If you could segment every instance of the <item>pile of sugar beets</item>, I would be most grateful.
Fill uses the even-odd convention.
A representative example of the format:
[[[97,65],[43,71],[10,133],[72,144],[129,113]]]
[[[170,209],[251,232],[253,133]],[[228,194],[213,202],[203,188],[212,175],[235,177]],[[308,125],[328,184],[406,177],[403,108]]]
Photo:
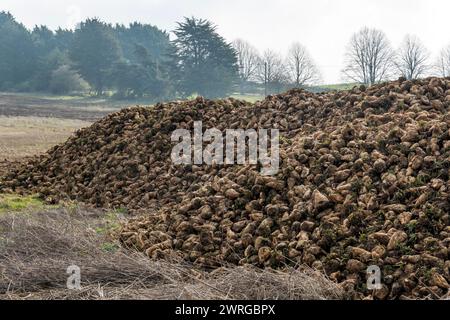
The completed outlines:
[[[431,78],[423,80],[407,81],[403,79],[370,87],[356,87],[348,91],[315,94],[300,90],[274,95],[254,104],[231,99],[213,101],[202,99],[162,104],[150,108],[134,107],[110,115],[77,133],[65,143],[55,147],[46,154],[14,167],[0,182],[0,192],[38,193],[49,202],[71,199],[102,207],[124,208],[139,214],[124,225],[119,237],[124,245],[141,250],[154,260],[176,253],[200,267],[215,268],[226,263],[276,268],[306,264],[324,272],[333,280],[340,283],[356,299],[371,297],[377,299],[441,297],[448,294],[450,278],[450,181],[450,79]],[[276,128],[280,130],[280,168],[275,176],[262,176],[257,165],[174,165],[170,156],[172,148],[171,135],[176,128],[192,129],[196,120],[203,121],[203,129]],[[367,266],[380,266],[382,289],[367,290]]]

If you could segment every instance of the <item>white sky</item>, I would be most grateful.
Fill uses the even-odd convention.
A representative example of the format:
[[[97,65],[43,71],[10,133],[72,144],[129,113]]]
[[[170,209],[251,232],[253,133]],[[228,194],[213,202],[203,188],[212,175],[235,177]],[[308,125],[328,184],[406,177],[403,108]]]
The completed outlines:
[[[284,55],[292,41],[298,41],[307,47],[322,72],[325,83],[337,83],[341,81],[340,72],[343,66],[343,57],[346,45],[352,34],[364,26],[380,28],[387,34],[393,46],[397,47],[407,33],[418,35],[431,52],[433,59],[442,47],[450,43],[450,0],[271,0],[142,0],[0,0],[0,10],[10,11],[18,20],[30,28],[37,24],[45,24],[54,29],[59,26],[66,27],[73,27],[75,23],[88,17],[98,17],[107,22],[124,23],[135,21],[152,24],[168,31],[173,29],[176,21],[180,21],[185,16],[194,16],[208,19],[217,24],[219,33],[230,41],[239,37],[248,41],[262,51],[268,47]]]

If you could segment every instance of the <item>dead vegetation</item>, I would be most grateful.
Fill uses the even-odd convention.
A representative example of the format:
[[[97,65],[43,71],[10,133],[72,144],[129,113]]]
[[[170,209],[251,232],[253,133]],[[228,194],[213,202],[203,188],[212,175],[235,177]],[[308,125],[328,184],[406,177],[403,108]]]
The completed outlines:
[[[340,299],[345,298],[344,290],[329,280],[322,274],[309,268],[289,269],[284,271],[264,270],[248,267],[223,267],[212,272],[194,268],[192,265],[174,258],[163,261],[151,261],[143,254],[122,249],[109,236],[111,229],[107,227],[110,222],[105,221],[103,212],[77,208],[35,212],[26,212],[0,215],[0,299]],[[66,283],[68,275],[66,271],[69,265],[78,265],[81,270],[81,290],[67,290]]]

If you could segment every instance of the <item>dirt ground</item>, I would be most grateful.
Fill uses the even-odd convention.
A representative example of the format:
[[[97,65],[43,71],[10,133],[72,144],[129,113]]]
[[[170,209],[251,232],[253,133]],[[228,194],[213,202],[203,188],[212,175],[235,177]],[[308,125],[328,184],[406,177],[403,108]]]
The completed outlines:
[[[6,169],[9,161],[16,161],[31,156],[43,153],[56,144],[63,143],[72,133],[81,128],[88,126],[93,122],[112,112],[116,111],[130,104],[130,102],[112,101],[100,99],[77,97],[60,97],[22,94],[0,93],[0,171]]]
[[[118,110],[130,104],[130,102],[124,101],[112,101],[104,99],[87,98],[79,97],[61,97],[20,94],[0,93],[0,116],[11,116],[40,117],[51,118],[74,119],[92,122],[99,119],[107,114]]]
[[[1,160],[17,160],[29,156],[43,153],[54,145],[64,142],[73,132],[79,129],[90,125],[90,122],[74,119],[64,119],[30,116],[32,117],[16,116],[0,116],[0,148]]]

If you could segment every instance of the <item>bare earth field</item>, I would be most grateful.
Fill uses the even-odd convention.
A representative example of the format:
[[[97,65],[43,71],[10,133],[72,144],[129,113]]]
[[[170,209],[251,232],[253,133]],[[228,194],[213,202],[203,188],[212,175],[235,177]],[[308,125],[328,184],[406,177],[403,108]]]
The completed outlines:
[[[116,111],[127,104],[112,103],[107,100],[77,97],[60,97],[20,94],[0,93],[0,161],[20,160],[25,157],[43,153],[51,147],[65,141],[74,131],[87,126],[109,113]],[[0,163],[0,171],[2,166]]]
[[[76,130],[90,125],[90,122],[74,119],[64,119],[32,116],[28,117],[20,116],[0,116],[0,152],[2,160],[18,160],[27,156],[39,154],[47,150],[55,145],[63,142]]]
[[[0,93],[0,116],[22,116],[31,117],[29,116],[56,118],[69,119],[75,119],[92,122],[99,119],[110,112],[116,111],[132,103],[128,101],[110,101],[105,99],[87,98],[83,97],[57,96],[52,96],[21,94]]]

